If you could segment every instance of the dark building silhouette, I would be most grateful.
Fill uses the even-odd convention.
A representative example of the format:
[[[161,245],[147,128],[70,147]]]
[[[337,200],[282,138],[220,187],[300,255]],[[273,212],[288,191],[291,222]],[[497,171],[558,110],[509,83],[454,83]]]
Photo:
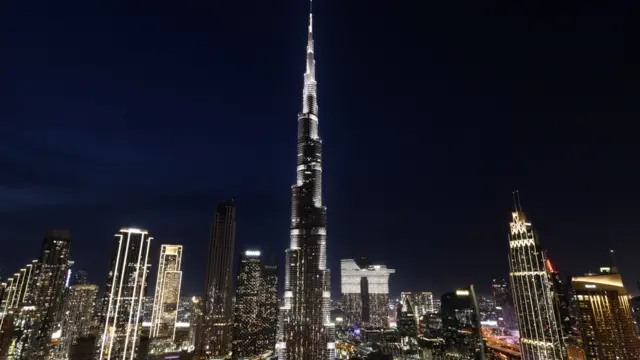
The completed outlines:
[[[448,358],[475,360],[484,360],[484,347],[481,329],[479,312],[474,287],[470,287],[457,290],[453,292],[445,293],[441,298],[442,335],[445,341],[444,348],[444,355]]]
[[[203,313],[197,351],[200,356],[223,357],[228,355],[231,349],[233,327],[232,322],[233,311],[232,306],[232,281],[233,259],[236,230],[236,208],[234,199],[219,204],[215,213],[210,237],[203,309]]]

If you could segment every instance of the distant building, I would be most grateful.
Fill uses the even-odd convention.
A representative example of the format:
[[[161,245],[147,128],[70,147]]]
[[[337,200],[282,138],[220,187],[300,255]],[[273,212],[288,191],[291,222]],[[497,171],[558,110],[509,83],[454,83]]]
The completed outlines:
[[[146,230],[134,228],[123,228],[114,236],[114,245],[105,290],[104,302],[100,313],[96,360],[129,359],[135,359],[144,349],[141,333],[143,320],[141,311],[147,290],[149,269],[151,265],[149,258],[149,252],[152,239]]]
[[[418,330],[420,330],[419,326],[420,320],[424,315],[429,314],[434,312],[434,301],[433,296],[431,292],[401,292],[401,301],[404,307],[405,311],[412,313],[415,317],[415,321],[418,327]],[[409,306],[412,308],[410,309],[406,308]]]
[[[445,293],[441,298],[442,335],[445,341],[444,346],[445,356],[458,359],[473,360],[484,360],[484,347],[477,301],[473,285],[469,287],[457,290],[453,292]]]
[[[640,359],[640,344],[633,319],[629,302],[629,295],[623,284],[621,277],[614,268],[602,267],[599,274],[587,274],[583,276],[571,278],[571,286],[578,305],[578,321],[586,358],[595,360]]]
[[[96,335],[88,335],[86,336],[78,337],[74,343],[71,347],[69,354],[69,360],[95,360],[96,344]]]
[[[246,250],[240,261],[236,298],[234,312],[234,331],[232,353],[232,359],[241,359],[259,356],[264,353],[275,348],[277,325],[277,268],[273,266],[266,267],[262,264],[260,251],[252,250]]]
[[[504,329],[511,330],[517,330],[515,310],[513,303],[513,299],[506,279],[493,279],[492,285],[493,295],[495,303],[495,307],[498,318],[498,326]]]
[[[163,244],[161,247],[155,291],[150,333],[150,338],[169,338],[173,340],[175,337],[181,286],[182,276],[181,264],[182,260],[182,245],[171,245]]]
[[[389,269],[384,265],[371,265],[366,259],[362,258],[359,264],[353,259],[343,259],[341,262],[341,281],[343,309],[345,315],[347,324],[352,326],[356,324],[360,326],[375,327],[389,327],[388,311],[389,301],[389,277],[395,270]]]
[[[73,285],[89,284],[88,283],[88,272],[82,269],[78,269],[75,273],[73,277]]]
[[[232,283],[233,259],[236,229],[236,207],[234,199],[218,204],[214,219],[210,238],[203,309],[203,313],[197,351],[200,356],[219,357],[226,357],[231,350],[232,334],[233,329],[232,322],[233,311],[232,304]]]

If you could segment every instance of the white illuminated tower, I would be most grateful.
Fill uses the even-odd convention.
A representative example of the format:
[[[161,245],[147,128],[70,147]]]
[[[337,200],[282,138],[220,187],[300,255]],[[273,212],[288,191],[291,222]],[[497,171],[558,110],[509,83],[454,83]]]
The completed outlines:
[[[152,338],[160,337],[175,339],[175,325],[177,321],[177,316],[182,276],[181,266],[182,256],[182,245],[170,245],[162,244],[159,261],[152,315],[150,334]]]
[[[342,298],[347,324],[351,326],[355,324],[360,326],[383,327],[388,327],[389,323],[388,315],[389,297],[388,299],[389,287],[389,278],[390,274],[395,273],[395,269],[389,269],[384,265],[370,265],[361,267],[352,259],[343,259],[341,262],[341,284]]]
[[[335,355],[335,327],[330,321],[330,277],[326,262],[326,209],[323,204],[322,195],[322,142],[318,134],[317,85],[315,75],[314,44],[312,29],[312,14],[310,10],[306,56],[306,70],[304,76],[304,81],[302,111],[298,116],[297,151],[297,182],[292,187],[292,197],[290,233],[290,248],[286,250],[286,267],[284,303],[281,309],[279,332],[279,340],[275,347],[280,360],[308,360],[333,359]]]
[[[97,343],[97,360],[132,360],[137,359],[142,323],[141,315],[144,298],[146,294],[149,265],[149,247],[152,239],[146,230],[131,228],[123,228],[114,236],[114,246],[105,291],[105,299],[101,313],[100,326]]]
[[[568,358],[563,344],[561,327],[557,322],[557,317],[554,312],[552,282],[546,264],[546,255],[539,242],[530,222],[526,218],[517,200],[516,205],[516,211],[512,213],[512,222],[510,222],[509,255],[510,277],[514,303],[516,309],[520,339],[522,359],[531,360],[563,360]]]

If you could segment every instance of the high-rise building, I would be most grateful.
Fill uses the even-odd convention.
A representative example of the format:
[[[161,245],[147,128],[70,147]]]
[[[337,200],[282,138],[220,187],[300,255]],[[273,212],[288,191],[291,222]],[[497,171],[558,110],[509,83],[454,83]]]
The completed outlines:
[[[445,355],[448,358],[471,360],[484,360],[484,350],[483,337],[481,329],[479,309],[473,285],[469,287],[443,294],[441,300],[442,334],[445,341],[444,349]]]
[[[312,28],[312,14],[310,11],[308,30],[302,106],[302,110],[298,117],[297,152],[297,181],[292,187],[292,197],[290,233],[290,247],[286,250],[285,289],[279,329],[279,341],[276,347],[279,360],[315,360],[335,358],[335,325],[330,322],[330,277],[326,256],[326,208],[323,204],[322,189],[322,142],[318,133],[317,84],[315,74],[314,43]]]
[[[161,247],[156,284],[153,309],[151,322],[150,337],[156,338],[157,337],[174,339],[176,327],[178,307],[180,299],[180,292],[182,277],[181,265],[182,259],[182,245],[171,245],[163,244]]]
[[[193,296],[191,299],[191,305],[189,321],[190,322],[189,335],[189,343],[194,349],[198,349],[200,343],[199,330],[201,329],[202,315],[202,297]]]
[[[526,218],[520,207],[518,198],[516,202],[516,211],[512,213],[512,222],[510,222],[509,247],[509,259],[511,286],[517,317],[520,339],[520,345],[523,359],[544,359],[563,360],[568,358],[563,342],[561,327],[557,320],[559,316],[555,313],[557,308],[554,304],[553,286],[546,264],[546,254],[540,244],[531,224]]]
[[[389,323],[388,309],[389,303],[389,287],[388,283],[390,274],[394,273],[395,269],[389,269],[384,265],[372,265],[367,262],[358,264],[354,259],[343,259],[341,262],[341,284],[343,309],[346,323],[351,326],[355,325],[369,327],[388,327]]]
[[[24,315],[31,319],[23,321],[31,322],[29,338],[29,359],[46,359],[52,349],[51,345],[52,335],[60,329],[64,308],[64,296],[69,274],[69,253],[71,242],[71,233],[67,230],[58,230],[50,230],[43,240],[39,259],[36,268],[36,280],[31,291],[29,303],[35,308],[29,315]]]
[[[511,330],[517,330],[517,326],[511,293],[506,280],[504,279],[493,279],[492,287],[496,310],[498,317],[498,326],[504,329]]]
[[[263,278],[261,307],[263,330],[258,339],[258,347],[265,350],[274,350],[277,338],[278,322],[279,310],[278,306],[279,302],[278,295],[278,266],[274,264],[263,264]]]
[[[73,284],[87,284],[89,283],[88,278],[88,272],[82,269],[78,269],[75,273],[73,277]]]
[[[63,324],[62,327],[62,341],[59,354],[63,354],[62,358],[70,353],[71,346],[76,343],[78,338],[87,336],[91,333],[94,326],[93,315],[96,303],[96,298],[98,294],[98,285],[80,283],[70,286],[68,290]]]
[[[232,334],[233,327],[232,322],[232,281],[233,259],[236,229],[236,207],[234,199],[218,204],[213,223],[209,246],[203,313],[198,352],[201,356],[216,357],[226,357],[231,350]]]
[[[152,239],[146,230],[134,228],[122,228],[114,237],[114,245],[105,288],[105,300],[99,321],[99,328],[96,353],[98,360],[124,360],[135,359],[139,352],[142,321],[141,311],[148,284],[148,273],[150,269],[149,252]]]
[[[11,277],[7,279],[7,282],[2,284],[3,291],[0,300],[0,357],[4,356],[17,359],[23,356],[23,350],[27,350],[28,344],[28,336],[32,329],[32,316],[34,307],[30,305],[32,300],[31,291],[35,286],[37,278],[37,265],[38,261],[34,260],[32,263],[27,265]]]
[[[629,301],[629,295],[623,284],[621,277],[615,268],[603,267],[598,274],[590,274],[571,278],[571,283],[574,299],[577,303],[578,317],[578,323],[586,356],[587,359],[610,360],[623,360],[640,359],[640,343],[635,327]]]
[[[274,349],[276,339],[278,315],[277,308],[277,266],[262,264],[260,251],[254,250],[247,250],[241,258],[240,263],[234,310],[234,329],[232,359],[239,359],[258,356]]]

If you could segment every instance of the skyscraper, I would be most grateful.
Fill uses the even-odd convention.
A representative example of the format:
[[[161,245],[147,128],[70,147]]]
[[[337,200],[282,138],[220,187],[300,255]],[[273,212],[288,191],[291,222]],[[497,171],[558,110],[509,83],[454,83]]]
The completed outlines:
[[[326,209],[323,204],[322,191],[322,142],[318,134],[317,84],[315,74],[314,45],[312,27],[312,14],[310,10],[307,43],[302,108],[298,118],[297,149],[297,181],[292,187],[292,197],[290,233],[290,247],[286,250],[285,291],[279,330],[279,341],[277,345],[277,352],[280,360],[310,360],[331,359],[335,358],[335,327],[330,321],[330,277],[326,262]]]
[[[69,273],[69,253],[71,242],[71,233],[67,230],[52,230],[45,237],[43,241],[39,260],[36,267],[36,281],[32,290],[30,303],[35,307],[33,312],[30,316],[32,323],[29,338],[29,347],[30,359],[45,359],[51,350],[50,344],[54,331],[59,330],[64,308],[64,293]]]
[[[60,354],[68,355],[70,351],[71,346],[76,343],[77,339],[90,334],[93,326],[93,315],[98,289],[98,285],[78,283],[69,287],[67,297],[66,306],[62,331],[63,341],[60,346],[61,348]]]
[[[262,329],[260,318],[261,314],[261,290],[263,283],[262,265],[259,251],[249,250],[245,252],[240,261],[234,312],[234,329],[232,353],[232,358],[237,359],[246,358],[260,355],[262,349],[258,349],[258,337]]]
[[[388,316],[389,296],[388,298],[389,286],[389,278],[390,274],[395,273],[395,269],[389,269],[384,265],[373,265],[366,263],[357,263],[352,259],[343,259],[341,262],[341,283],[343,310],[345,314],[347,325],[354,325],[376,327],[386,327],[389,325]]]
[[[213,223],[209,246],[203,313],[198,352],[200,356],[217,357],[226,357],[231,350],[232,332],[232,277],[233,261],[236,227],[236,208],[234,199],[218,204]]]
[[[510,224],[509,247],[509,259],[511,286],[518,322],[522,359],[549,360],[562,360],[567,358],[566,350],[563,343],[562,334],[553,300],[553,287],[546,264],[546,255],[540,244],[531,224],[526,218],[517,200],[516,205],[516,211],[512,213],[512,220]]]
[[[177,320],[177,314],[180,297],[180,292],[182,276],[181,266],[182,256],[182,245],[171,245],[163,244],[161,247],[152,313],[150,336],[175,339],[175,327]]]
[[[629,302],[629,295],[623,284],[621,277],[615,268],[602,267],[599,274],[587,274],[583,276],[570,278],[574,299],[577,303],[578,323],[587,359],[612,360],[623,360],[640,359],[640,341],[637,335]]]
[[[443,294],[441,300],[442,331],[445,342],[444,350],[446,358],[472,360],[484,360],[484,347],[480,321],[479,309],[474,289],[472,285],[470,287]]]
[[[20,358],[28,347],[28,337],[33,328],[32,317],[34,313],[32,303],[31,291],[35,286],[37,278],[37,267],[38,261],[34,260],[32,263],[27,265],[11,277],[7,279],[7,282],[1,285],[4,289],[0,303],[0,356],[8,356],[14,358]]]
[[[510,330],[517,330],[515,315],[511,293],[506,280],[504,279],[493,279],[492,289],[496,307],[496,311],[498,315],[498,326]]]
[[[142,322],[141,313],[144,298],[147,292],[148,274],[150,266],[149,257],[149,251],[152,238],[147,231],[135,228],[122,228],[114,237],[114,245],[105,290],[105,299],[99,322],[99,328],[96,352],[99,360],[128,360],[136,358],[140,344],[140,335]]]
[[[278,304],[278,266],[273,264],[263,264],[263,278],[261,308],[263,329],[261,334],[258,339],[258,347],[263,349],[272,350],[275,348],[278,325],[278,317],[279,313]]]

